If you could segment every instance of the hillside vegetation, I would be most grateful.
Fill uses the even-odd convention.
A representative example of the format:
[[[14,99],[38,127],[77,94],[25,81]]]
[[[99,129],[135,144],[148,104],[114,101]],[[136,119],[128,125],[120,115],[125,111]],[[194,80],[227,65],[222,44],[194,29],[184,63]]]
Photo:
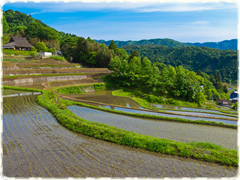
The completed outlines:
[[[190,47],[188,46],[204,47],[215,48],[221,50],[226,50],[228,49],[233,50],[237,50],[237,39],[227,40],[226,40],[219,42],[213,42],[195,43],[184,43],[171,39],[166,38],[162,39],[158,39],[160,38],[156,39],[142,40],[137,41],[133,41],[129,40],[130,41],[122,41],[114,40],[114,43],[118,45],[118,47],[120,47],[128,45],[164,45],[170,47]],[[107,46],[110,45],[111,41],[112,40],[107,41],[103,40],[94,40],[97,42],[106,44]]]
[[[232,39],[230,40],[226,40],[219,42],[212,42],[196,43],[187,43],[185,44],[192,45],[198,47],[203,47],[216,48],[222,50],[232,49],[233,50],[237,50],[237,46],[238,40],[236,39]]]
[[[180,65],[189,70],[197,72],[199,70],[209,75],[215,74],[217,70],[221,73],[222,79],[225,82],[233,83],[237,84],[238,65],[238,61],[237,59],[238,55],[237,51],[233,50],[220,50],[211,48],[201,47],[193,47],[195,46],[187,47],[183,47],[171,48],[166,46],[160,45],[143,45],[139,46],[133,45],[128,45],[123,47],[127,53],[132,53],[133,51],[137,51],[141,57],[148,57],[151,62],[155,62],[155,61],[176,67]]]
[[[30,15],[9,9],[10,10],[4,11],[3,12],[3,44],[7,43],[10,40],[11,36],[22,37],[26,37],[29,42],[34,46],[39,42],[44,42],[48,48],[54,48],[58,50],[60,49],[60,46],[61,42],[64,38],[71,37],[76,37],[76,35],[72,35],[67,33],[57,31],[44,23],[40,20],[35,19]]]
[[[180,42],[175,40],[166,38],[162,39],[159,38],[157,39],[142,40],[136,41],[130,41],[132,40],[126,41],[115,41],[114,39],[114,43],[119,47],[121,47],[127,45],[165,45],[169,47],[185,47],[192,46],[184,43],[182,43]],[[97,42],[107,44],[105,45],[109,46],[111,42],[111,40],[107,41],[101,40],[94,40]]]

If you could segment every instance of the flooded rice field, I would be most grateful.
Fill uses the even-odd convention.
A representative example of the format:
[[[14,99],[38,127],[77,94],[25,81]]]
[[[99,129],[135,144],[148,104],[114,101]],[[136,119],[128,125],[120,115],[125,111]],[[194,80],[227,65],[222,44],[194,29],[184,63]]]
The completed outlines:
[[[220,113],[220,112],[216,110],[212,110],[201,108],[203,109],[199,108],[196,108],[184,107],[172,105],[158,104],[150,104],[150,105],[159,109],[173,109],[178,110],[193,111],[207,112],[211,112]]]
[[[112,96],[112,91],[98,91],[100,92],[85,93],[87,94],[79,95],[69,95],[67,96],[72,97],[78,99],[86,100],[91,101],[108,104],[117,105],[126,107],[135,108],[143,109],[140,105],[131,99],[126,97],[114,96]]]
[[[110,105],[98,105],[94,103],[89,102],[85,102],[83,103],[87,104],[100,107],[106,108],[114,110],[118,110],[119,111],[132,113],[145,114],[161,116],[167,117],[171,117],[182,118],[192,120],[203,120],[201,119],[208,121],[221,122],[227,124],[237,125],[238,122],[236,121],[227,120],[221,119],[217,119],[201,117],[197,117],[197,115],[201,116],[202,113],[196,114],[195,113],[196,117],[192,116],[176,115],[163,113],[159,112],[155,112],[140,110],[126,108],[118,107]],[[237,120],[238,119],[233,117],[227,116],[223,116],[223,117],[235,119]],[[181,112],[178,113],[181,114]],[[192,115],[191,112],[190,114]],[[212,115],[214,114],[209,114]]]
[[[3,98],[3,127],[2,142],[3,152],[2,156],[3,176],[8,177],[79,177],[83,178],[88,177],[150,177],[154,178],[167,177],[234,177],[238,174],[238,169],[234,167],[227,167],[209,163],[183,158],[155,153],[137,149],[130,148],[99,140],[70,131],[58,124],[55,118],[46,110],[34,102],[36,96],[21,96],[19,97]]]
[[[135,111],[133,110],[115,107],[112,105],[127,107],[131,108],[146,109],[140,106],[140,105],[131,99],[126,97],[114,96],[112,96],[112,91],[99,91],[101,92],[96,92],[88,93],[80,95],[67,95],[70,97],[78,99],[92,101],[107,104],[112,104],[109,106],[105,106],[106,108],[110,108],[112,109],[130,112]],[[170,105],[166,105],[150,104],[154,107],[158,107],[158,109],[165,108],[177,109],[180,108],[183,110],[191,111],[189,112],[181,111],[167,110],[163,109],[164,111],[172,113],[184,114],[193,116],[197,116],[195,117],[185,116],[181,116],[179,117],[194,120],[198,120],[203,119],[208,121],[223,122],[227,124],[237,124],[237,122],[225,120],[206,118],[204,117],[213,117],[228,118],[232,118],[237,120],[238,118],[230,116],[227,116],[223,114],[215,114],[207,113],[208,112],[219,112],[217,111],[204,109],[188,108]],[[161,112],[161,116],[178,117],[179,115],[162,114]],[[146,112],[139,111],[134,110],[137,112],[132,112],[135,113],[143,113],[145,114]],[[89,103],[87,104],[95,105],[97,104],[94,104]],[[102,107],[105,105],[100,105],[98,106]],[[202,117],[196,117],[198,116],[204,116]],[[196,112],[199,111],[201,112]],[[151,114],[153,113],[148,113]],[[155,114],[158,115],[160,114]]]
[[[231,149],[233,148],[237,150],[237,129],[226,128],[214,126],[194,124],[187,123],[173,122],[143,118],[133,117],[122,115],[105,112],[89,108],[77,106],[69,106],[68,109],[80,117],[94,122],[98,122],[106,124],[122,129],[135,132],[140,134],[149,135],[155,137],[173,140],[183,142],[195,141],[206,142],[210,142],[216,144],[221,145],[226,148]]]

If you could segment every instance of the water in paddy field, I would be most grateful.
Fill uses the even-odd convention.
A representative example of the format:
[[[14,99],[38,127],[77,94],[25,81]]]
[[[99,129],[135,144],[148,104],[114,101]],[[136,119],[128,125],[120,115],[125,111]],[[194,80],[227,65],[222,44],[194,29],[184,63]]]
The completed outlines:
[[[118,145],[111,143],[95,139],[69,130],[60,125],[57,121],[47,110],[35,103],[36,95],[34,96],[21,96],[17,97],[3,98],[3,127],[2,142],[3,152],[2,156],[3,176],[8,177],[43,177],[47,178],[58,177],[78,177],[82,178],[89,177],[140,177],[150,177],[152,178],[169,177],[233,177],[237,175],[237,168],[233,167],[231,168],[219,165],[192,160],[188,158],[182,158],[160,154]]]
[[[100,105],[95,103],[89,102],[84,102],[85,104],[89,104],[89,105],[101,107],[119,111],[132,113],[145,114],[160,116],[167,117],[173,117],[185,119],[194,120],[203,120],[208,121],[221,122],[227,124],[237,125],[237,118],[229,116],[227,116],[219,115],[215,116],[215,114],[199,113],[185,112],[181,113],[183,112],[170,111],[166,110],[166,112],[169,112],[178,113],[177,115],[175,114],[169,114],[162,112],[156,112],[140,110],[132,109],[128,108],[118,107],[111,105]],[[218,119],[212,118],[211,117],[217,117],[226,118],[226,120],[222,119]],[[230,118],[234,120],[227,120],[227,118]],[[191,116],[187,116],[187,113],[188,114],[193,115]],[[202,116],[203,117],[198,117],[198,116]],[[186,115],[184,115],[185,113]],[[204,117],[205,116],[207,117]]]
[[[86,119],[90,121],[102,123],[116,127],[122,129],[140,134],[147,135],[160,138],[169,139],[182,142],[197,141],[204,142],[208,142],[220,145],[226,148],[231,149],[233,148],[237,150],[237,129],[227,128],[215,126],[195,124],[187,123],[175,122],[142,118],[128,116],[111,113],[84,107],[78,106],[69,106],[68,109],[80,117]]]
[[[179,110],[194,111],[199,111],[208,112],[212,112],[219,113],[219,111],[215,110],[210,110],[206,109],[196,108],[184,107],[172,105],[160,104],[150,104],[151,106],[156,107],[160,109],[174,109]]]
[[[77,99],[79,99],[91,101],[102,103],[115,105],[127,107],[143,109],[140,105],[131,99],[126,97],[113,96],[112,93],[112,91],[98,91],[100,92],[88,93],[81,95],[68,95],[69,97],[73,97]]]

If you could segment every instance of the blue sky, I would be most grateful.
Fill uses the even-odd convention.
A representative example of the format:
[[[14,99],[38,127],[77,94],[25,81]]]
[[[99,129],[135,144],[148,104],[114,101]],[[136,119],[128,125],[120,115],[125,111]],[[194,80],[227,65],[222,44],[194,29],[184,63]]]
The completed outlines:
[[[155,2],[149,3],[114,2],[106,3],[85,3],[81,2],[59,3],[54,2],[36,3],[29,3],[20,2],[16,3],[8,3],[4,5],[2,9],[6,10],[10,9],[19,11],[27,14],[31,14],[34,18],[39,19],[43,22],[59,31],[70,33],[87,38],[109,40],[135,40],[159,38],[168,38],[184,42],[216,42],[224,40],[233,39],[237,39],[238,11],[237,4],[224,2],[216,3],[181,3],[177,2],[173,3],[159,3]]]

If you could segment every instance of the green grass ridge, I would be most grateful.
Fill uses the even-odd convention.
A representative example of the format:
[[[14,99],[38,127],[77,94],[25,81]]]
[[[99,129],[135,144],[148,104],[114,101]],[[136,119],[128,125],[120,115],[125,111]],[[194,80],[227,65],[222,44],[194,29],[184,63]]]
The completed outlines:
[[[95,91],[99,91],[106,90],[106,85],[103,83],[94,83],[96,84],[89,85],[77,86],[73,86],[56,89],[58,90],[56,91],[62,94],[82,94],[84,93],[86,88],[92,87]]]
[[[5,89],[10,89],[17,90],[28,91],[41,92],[41,91],[44,92],[45,90],[36,89],[32,88],[18,87],[12,86],[2,85],[2,88]]]
[[[145,108],[146,108],[154,110],[158,110],[159,112],[158,108],[155,108],[148,104],[151,103],[157,103],[155,102],[150,102],[147,100],[139,97],[135,97],[135,96],[132,92],[128,91],[123,92],[125,91],[122,89],[118,90],[114,90],[112,93],[113,96],[116,96],[127,97],[133,100],[139,104],[141,106]],[[237,112],[236,113],[228,111],[218,110],[220,109],[213,109],[221,112],[222,112],[222,111],[226,113],[231,113],[229,114],[223,114],[215,112],[211,112],[195,111],[193,112],[204,113],[208,113],[213,114],[224,115],[232,117],[237,117],[237,118],[239,117],[233,114],[236,114]],[[162,112],[165,110],[182,111],[188,112],[190,111],[184,110],[163,109],[163,111],[159,110]],[[172,104],[170,102],[170,105],[175,105],[174,103]],[[194,106],[193,105],[192,108],[197,108]],[[162,104],[164,104],[163,101]],[[192,107],[191,106],[187,106],[190,107]]]
[[[205,142],[195,144],[179,142],[171,140],[152,137],[147,135],[143,135],[109,126],[104,124],[93,122],[88,121],[84,119],[80,118],[66,108],[66,105],[63,103],[69,103],[69,101],[61,99],[57,94],[52,91],[44,91],[44,93],[37,98],[36,102],[50,111],[60,124],[71,130],[99,139],[127,146],[136,148],[140,148],[155,152],[191,158],[209,162],[218,163],[225,165],[232,166],[238,166],[238,158],[237,151],[233,149],[231,150],[226,149],[219,146],[213,146],[209,147],[209,143],[203,143]],[[205,154],[205,150],[210,150],[210,154]]]
[[[207,125],[217,126],[229,128],[237,129],[237,125],[225,124],[221,122],[210,121],[200,120],[194,120],[179,118],[170,117],[153,115],[147,114],[143,114],[126,112],[115,110],[105,108],[96,106],[89,105],[84,103],[74,101],[64,100],[64,101],[68,106],[71,105],[78,105],[83,106],[108,112],[113,113],[121,114],[130,116],[146,118],[161,120],[171,121],[175,122],[188,123],[198,124]]]

